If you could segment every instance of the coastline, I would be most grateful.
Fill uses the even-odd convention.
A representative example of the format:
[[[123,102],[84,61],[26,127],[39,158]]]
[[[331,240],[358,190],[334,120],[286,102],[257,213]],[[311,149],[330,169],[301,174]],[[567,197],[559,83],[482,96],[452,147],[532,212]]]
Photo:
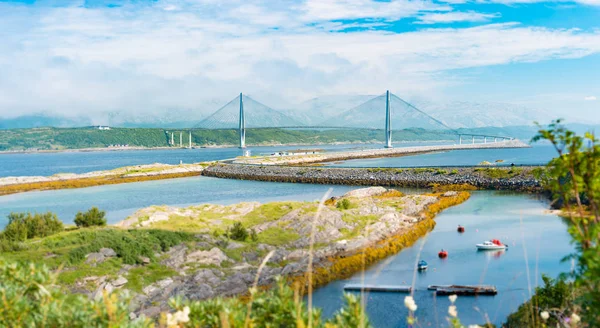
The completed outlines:
[[[171,147],[167,146],[155,147],[132,146],[130,147],[101,147],[81,148],[65,149],[43,150],[8,150],[0,151],[0,155],[7,154],[26,154],[49,153],[67,153],[90,152],[132,151],[143,151],[166,150],[174,150],[189,149],[189,147]],[[272,147],[305,146],[341,145],[352,145],[350,144],[362,145],[383,144],[383,142],[381,141],[372,140],[363,142],[359,141],[348,141],[328,143],[268,143],[248,144],[247,147]],[[221,144],[219,145],[196,145],[191,148],[196,149],[211,149],[234,148],[238,148],[238,146],[234,144]],[[426,143],[449,142],[453,140],[425,140],[421,141],[405,141],[395,142],[395,144],[412,143]]]

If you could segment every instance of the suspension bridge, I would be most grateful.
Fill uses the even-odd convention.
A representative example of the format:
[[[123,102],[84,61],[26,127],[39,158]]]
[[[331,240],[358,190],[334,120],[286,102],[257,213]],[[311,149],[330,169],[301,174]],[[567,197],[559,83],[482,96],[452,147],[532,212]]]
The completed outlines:
[[[271,108],[241,93],[228,103],[197,124],[194,128],[200,129],[223,130],[237,129],[239,136],[239,148],[246,148],[246,130],[251,129],[354,129],[385,130],[385,148],[391,148],[393,132],[410,129],[418,129],[437,134],[450,136],[457,139],[458,143],[469,142],[473,144],[480,140],[484,143],[502,141],[513,140],[513,137],[462,133],[429,115],[415,106],[388,91],[382,95],[378,96],[360,105],[342,112],[315,125],[304,124],[286,114]]]

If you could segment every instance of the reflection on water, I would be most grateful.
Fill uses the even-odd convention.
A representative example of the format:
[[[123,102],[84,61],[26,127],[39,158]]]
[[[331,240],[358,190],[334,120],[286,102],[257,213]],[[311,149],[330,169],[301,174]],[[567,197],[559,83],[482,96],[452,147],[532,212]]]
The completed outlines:
[[[433,231],[414,245],[394,256],[369,268],[364,273],[364,282],[369,284],[410,285],[416,275],[414,297],[418,307],[416,313],[420,327],[434,327],[447,326],[447,311],[450,303],[447,297],[436,297],[434,293],[427,290],[427,286],[454,284],[473,285],[478,284],[495,285],[499,291],[496,296],[460,296],[456,304],[462,324],[483,324],[488,320],[497,325],[501,324],[509,314],[530,297],[527,272],[534,287],[540,280],[542,272],[554,277],[561,272],[569,271],[569,266],[561,262],[561,258],[573,251],[565,224],[555,215],[543,211],[547,204],[530,195],[490,192],[474,192],[469,201],[445,211],[436,218],[437,225]],[[378,327],[406,327],[407,310],[402,302],[406,294],[388,293],[368,293],[366,297],[367,311],[372,322]],[[324,316],[329,316],[342,305],[343,286],[347,283],[361,283],[363,274],[358,274],[348,279],[334,282],[316,291],[313,298],[315,305],[324,308]],[[478,251],[475,244],[497,238],[509,245],[509,249],[502,251]],[[428,262],[428,271],[414,274],[418,257]],[[448,258],[440,259],[437,255],[442,248],[448,251]],[[457,232],[458,223],[467,228],[463,234]],[[548,237],[552,237],[552,243],[544,242]],[[526,257],[529,264],[529,271],[526,265]]]

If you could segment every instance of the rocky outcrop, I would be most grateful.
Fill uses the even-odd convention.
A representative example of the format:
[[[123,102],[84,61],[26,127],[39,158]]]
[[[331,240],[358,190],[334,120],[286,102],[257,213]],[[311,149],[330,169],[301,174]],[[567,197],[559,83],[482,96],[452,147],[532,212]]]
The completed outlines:
[[[314,202],[278,202],[266,204],[246,203],[226,206],[220,205],[203,205],[181,208],[161,206],[142,209],[126,220],[129,228],[165,225],[172,229],[193,226],[202,231],[195,235],[195,240],[174,246],[165,252],[155,254],[161,272],[172,272],[172,275],[145,286],[133,298],[132,304],[133,315],[151,315],[168,309],[167,301],[173,297],[182,295],[193,300],[201,300],[219,296],[232,296],[246,293],[255,282],[260,286],[272,284],[277,276],[301,277],[309,267],[309,257],[316,272],[335,268],[330,259],[352,257],[364,250],[382,247],[387,240],[408,234],[415,240],[421,235],[415,232],[415,228],[426,223],[428,228],[433,220],[426,220],[423,214],[431,204],[459,194],[404,195],[379,186],[354,190],[332,200],[322,208],[319,217],[315,215],[319,205]],[[119,289],[125,289],[133,279],[129,274],[132,268],[140,268],[143,264],[125,267],[114,276],[83,280],[79,286],[93,284],[95,289],[89,296],[95,298]],[[234,222],[241,222],[256,233],[255,240],[237,241],[227,239],[222,233]],[[89,255],[90,260],[97,257],[102,260],[114,255],[114,250],[106,248]],[[270,253],[269,261],[258,275],[258,269],[265,256]],[[335,203],[342,201],[351,205],[338,207]],[[166,220],[149,220],[158,215]],[[157,267],[147,267],[151,271]],[[151,222],[146,225],[140,225],[144,222]]]

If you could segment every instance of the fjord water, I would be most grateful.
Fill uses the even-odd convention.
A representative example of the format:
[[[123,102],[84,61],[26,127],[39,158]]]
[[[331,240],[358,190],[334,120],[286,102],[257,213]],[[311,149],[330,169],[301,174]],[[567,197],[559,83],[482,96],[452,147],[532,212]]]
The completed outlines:
[[[214,148],[184,149],[179,148],[175,149],[137,150],[93,151],[82,151],[47,153],[14,153],[0,154],[0,177],[13,176],[48,176],[59,173],[83,173],[101,170],[108,170],[126,166],[157,163],[169,164],[190,163],[228,159],[243,155],[243,150],[236,148]],[[302,148],[309,148],[308,146],[275,146],[271,147],[250,147],[251,155],[268,154],[278,151]],[[334,151],[362,148],[382,147],[377,144],[363,144],[357,145],[347,144],[345,145],[334,145],[312,146],[310,148],[317,148]]]
[[[409,167],[434,166],[473,166],[485,161],[492,163],[500,161],[497,165],[546,165],[556,154],[555,150],[551,145],[537,144],[530,148],[502,149],[484,149],[460,150],[430,153],[412,156],[375,158],[350,160],[328,164],[328,166],[337,167]]]
[[[244,151],[237,148],[213,148],[185,149],[178,148],[174,149],[138,150],[84,151],[45,153],[10,153],[0,154],[0,177],[15,176],[48,176],[60,173],[83,173],[101,170],[108,170],[126,166],[157,163],[169,164],[190,163],[229,159],[244,155]],[[344,144],[340,145],[288,146],[248,147],[251,155],[269,154],[279,151],[299,149],[317,148],[329,151],[339,151],[378,148],[382,148],[382,144]],[[408,142],[395,144],[396,147],[403,147],[425,145],[444,144],[449,142]]]
[[[428,262],[430,268],[425,272],[416,274],[414,298],[418,306],[416,313],[420,327],[434,327],[447,326],[449,299],[445,296],[434,297],[433,292],[427,290],[427,285],[462,284],[486,284],[498,286],[497,296],[459,296],[456,303],[460,319],[464,325],[492,322],[498,326],[527,299],[535,286],[541,284],[541,274],[544,273],[554,278],[560,273],[570,271],[570,263],[561,263],[561,259],[573,251],[565,223],[556,215],[545,213],[548,205],[534,196],[523,194],[510,194],[487,191],[473,192],[471,199],[460,205],[448,209],[436,217],[437,224],[433,231],[412,246],[389,258],[368,268],[364,273],[364,283],[394,285],[411,285],[418,256]],[[403,303],[405,293],[366,293],[367,314],[376,327],[407,327],[406,320],[408,312]],[[348,283],[362,283],[363,274],[359,273],[348,279],[333,282],[315,291],[313,299],[315,306],[323,308],[324,316],[329,316],[342,306],[343,286]],[[497,237],[509,245],[508,251],[476,251],[475,244]],[[443,248],[450,253],[447,259],[438,259],[437,253]],[[455,229],[460,224],[466,227],[466,232],[460,235]]]

